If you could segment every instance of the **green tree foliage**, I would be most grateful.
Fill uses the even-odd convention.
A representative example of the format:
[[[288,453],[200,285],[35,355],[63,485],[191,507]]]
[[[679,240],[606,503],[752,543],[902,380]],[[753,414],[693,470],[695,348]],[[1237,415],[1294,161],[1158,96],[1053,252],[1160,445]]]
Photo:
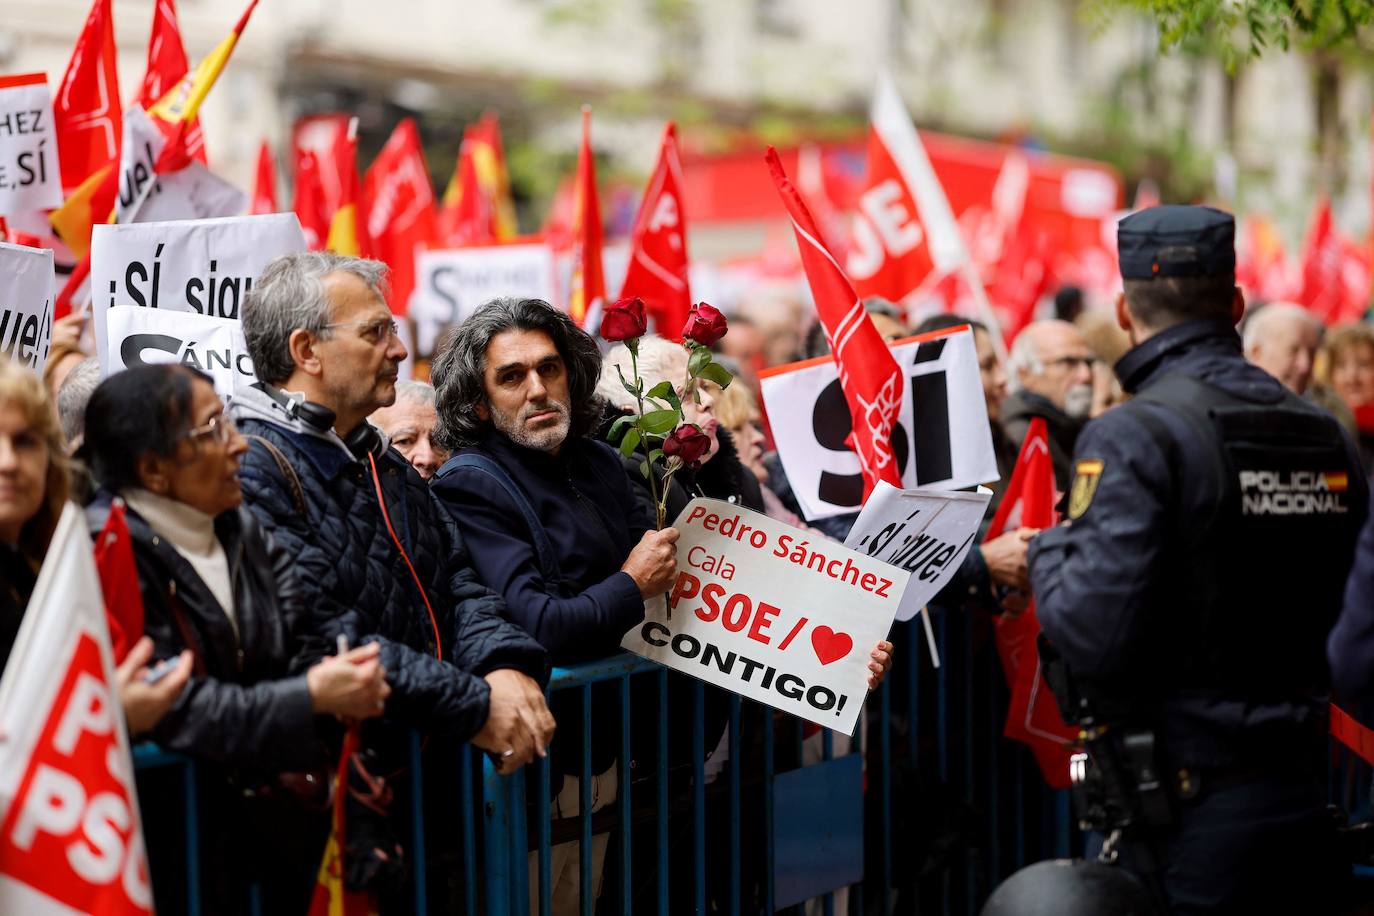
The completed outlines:
[[[1190,48],[1217,52],[1232,72],[1244,58],[1259,56],[1272,49],[1286,51],[1293,47],[1310,51],[1361,50],[1373,46],[1367,29],[1374,20],[1374,3],[1369,0],[1084,0],[1087,16],[1104,21],[1120,10],[1140,10],[1152,15],[1157,22],[1161,49]]]

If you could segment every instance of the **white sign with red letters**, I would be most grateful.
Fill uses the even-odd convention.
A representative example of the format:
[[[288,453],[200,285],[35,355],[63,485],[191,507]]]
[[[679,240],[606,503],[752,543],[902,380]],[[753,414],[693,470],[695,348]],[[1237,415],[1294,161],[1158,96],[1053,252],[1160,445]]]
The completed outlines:
[[[674,524],[682,535],[677,545],[679,574],[665,602],[656,602],[643,621],[623,637],[622,648],[738,694],[843,733],[853,733],[867,690],[869,652],[888,634],[911,573],[740,506],[720,500],[698,498],[689,503]]]

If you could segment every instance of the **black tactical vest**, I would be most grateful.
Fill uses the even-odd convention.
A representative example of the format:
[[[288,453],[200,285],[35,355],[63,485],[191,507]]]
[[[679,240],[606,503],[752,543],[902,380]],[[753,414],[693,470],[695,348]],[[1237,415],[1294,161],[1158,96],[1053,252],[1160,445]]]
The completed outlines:
[[[1167,693],[1194,693],[1261,704],[1322,693],[1330,682],[1324,643],[1341,607],[1344,583],[1363,508],[1354,504],[1360,467],[1352,461],[1337,421],[1289,392],[1277,404],[1256,404],[1184,375],[1169,375],[1123,407],[1144,424],[1166,456],[1173,480],[1167,530],[1161,533],[1165,562],[1150,601],[1150,680]],[[1209,466],[1191,466],[1169,426],[1140,401],[1164,405],[1183,417],[1213,459]],[[1198,474],[1212,474],[1221,497],[1206,513],[1188,513],[1183,504],[1185,492],[1196,492]]]

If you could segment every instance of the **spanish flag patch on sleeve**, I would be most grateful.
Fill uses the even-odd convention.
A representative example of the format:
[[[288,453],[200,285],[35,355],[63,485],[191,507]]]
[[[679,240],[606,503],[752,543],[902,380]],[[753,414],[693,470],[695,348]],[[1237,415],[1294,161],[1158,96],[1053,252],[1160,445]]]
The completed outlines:
[[[1094,496],[1104,468],[1104,462],[1099,459],[1085,459],[1075,463],[1075,473],[1070,490],[1068,513],[1070,519],[1078,519],[1088,510]]]

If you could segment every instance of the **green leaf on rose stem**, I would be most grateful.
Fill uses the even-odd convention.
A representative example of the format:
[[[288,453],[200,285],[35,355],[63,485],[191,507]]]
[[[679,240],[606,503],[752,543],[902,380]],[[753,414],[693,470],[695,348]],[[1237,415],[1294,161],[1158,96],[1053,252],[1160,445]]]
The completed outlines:
[[[676,411],[681,412],[681,400],[674,391],[665,396],[664,400]]]
[[[633,397],[638,398],[640,392],[638,388],[629,384],[625,378],[622,370],[620,366],[616,364],[616,371],[625,390]]]
[[[620,417],[614,421],[607,434],[607,440],[614,443],[619,437],[626,426],[634,423],[638,418],[630,414]]]
[[[655,410],[644,414],[638,426],[643,432],[653,434],[665,434],[672,430],[678,423],[678,412],[674,410]]]
[[[619,448],[622,455],[627,458],[633,455],[641,440],[641,434],[638,428],[632,427],[621,442]]]
[[[715,383],[723,389],[729,386],[733,378],[730,372],[722,365],[715,363],[710,363],[701,370],[700,377]]]
[[[662,448],[655,448],[649,452],[648,457],[649,461],[656,461],[661,460],[664,456],[664,452]]]
[[[639,466],[640,472],[647,480],[650,476],[650,461],[647,459],[641,461]]]
[[[689,375],[693,377],[698,377],[706,366],[710,365],[712,361],[710,351],[703,346],[693,350],[689,359],[688,366]]]
[[[666,398],[675,393],[672,383],[664,379],[651,388],[646,393],[646,397],[653,398]]]

